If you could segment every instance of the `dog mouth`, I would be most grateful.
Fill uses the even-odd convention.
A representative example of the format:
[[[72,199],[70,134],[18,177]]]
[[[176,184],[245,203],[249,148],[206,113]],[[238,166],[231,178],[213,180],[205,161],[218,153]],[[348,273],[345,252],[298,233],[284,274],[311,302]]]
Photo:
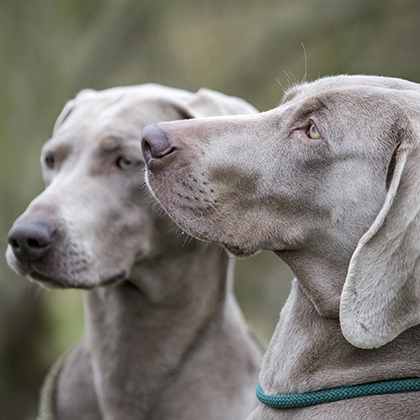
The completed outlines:
[[[44,287],[48,289],[65,288],[69,287],[68,282],[65,281],[65,279],[56,279],[49,277],[46,276],[40,273],[34,271],[26,275],[29,279],[38,283],[41,283]]]
[[[34,281],[41,284],[43,286],[48,289],[64,289],[69,288],[86,290],[90,290],[99,287],[114,285],[124,281],[127,277],[127,273],[126,270],[122,270],[122,271],[112,276],[94,283],[85,283],[81,281],[77,282],[70,280],[66,278],[52,277],[36,271],[32,271],[28,276],[30,280]]]

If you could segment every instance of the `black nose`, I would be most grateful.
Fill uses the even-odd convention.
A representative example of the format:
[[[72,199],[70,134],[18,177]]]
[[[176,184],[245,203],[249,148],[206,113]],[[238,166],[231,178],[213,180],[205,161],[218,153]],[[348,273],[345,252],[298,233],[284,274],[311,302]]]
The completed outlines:
[[[8,242],[16,258],[20,260],[29,261],[35,261],[40,259],[47,253],[51,246],[56,230],[50,223],[44,220],[34,220],[30,221],[26,221],[16,222],[10,230],[8,236]]]
[[[142,148],[144,159],[148,165],[152,159],[160,159],[170,154],[176,149],[169,139],[165,131],[161,129],[158,125],[154,124],[155,125],[150,125],[145,128],[142,133]]]

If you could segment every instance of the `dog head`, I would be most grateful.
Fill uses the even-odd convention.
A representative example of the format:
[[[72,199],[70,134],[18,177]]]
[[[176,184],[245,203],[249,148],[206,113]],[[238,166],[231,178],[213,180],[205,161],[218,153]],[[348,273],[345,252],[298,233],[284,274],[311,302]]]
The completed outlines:
[[[52,138],[43,147],[41,160],[46,189],[34,199],[25,212],[18,218],[9,232],[7,258],[9,265],[17,272],[50,288],[59,287],[68,287],[88,289],[99,286],[113,284],[128,278],[134,265],[167,253],[186,252],[188,247],[183,247],[185,241],[174,226],[170,227],[170,220],[164,216],[145,189],[142,175],[144,163],[139,144],[141,130],[148,124],[162,121],[192,118],[230,113],[257,112],[244,101],[204,89],[194,94],[189,92],[156,85],[142,85],[97,91],[87,90],[80,93],[65,106],[55,125]]]
[[[198,238],[223,244],[233,254],[247,256],[262,249],[277,250],[286,260],[293,255],[295,268],[302,269],[309,260],[332,267],[345,266],[344,276],[336,281],[337,297],[341,292],[340,317],[343,334],[352,345],[364,348],[378,347],[390,341],[407,328],[420,323],[420,268],[417,262],[420,252],[417,240],[420,229],[418,214],[420,207],[418,122],[420,111],[420,90],[418,85],[398,79],[361,76],[341,76],[326,78],[290,89],[279,107],[257,115],[209,118],[146,127],[143,133],[143,151],[147,164],[147,182],[155,195],[176,223]]]

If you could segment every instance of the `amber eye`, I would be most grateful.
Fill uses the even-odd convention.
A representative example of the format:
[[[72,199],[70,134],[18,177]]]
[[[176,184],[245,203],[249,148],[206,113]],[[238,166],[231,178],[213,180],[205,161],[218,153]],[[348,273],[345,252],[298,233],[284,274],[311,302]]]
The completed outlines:
[[[312,139],[319,139],[321,136],[315,124],[313,123],[312,123],[309,128],[308,132],[308,136]]]
[[[53,169],[55,165],[55,161],[53,155],[47,155],[44,161],[47,168],[52,169]]]
[[[117,166],[121,169],[126,170],[133,168],[135,166],[135,162],[129,158],[124,156],[123,156],[119,158],[117,162]]]

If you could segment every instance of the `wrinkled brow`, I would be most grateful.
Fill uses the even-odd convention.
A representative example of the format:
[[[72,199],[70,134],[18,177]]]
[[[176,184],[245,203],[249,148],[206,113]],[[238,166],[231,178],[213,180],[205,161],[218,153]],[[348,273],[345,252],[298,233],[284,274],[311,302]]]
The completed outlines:
[[[62,160],[66,158],[71,153],[73,149],[73,145],[66,143],[53,144],[55,143],[51,144],[48,144],[42,151],[41,155],[41,159],[43,159],[47,156],[51,154],[54,154],[55,159],[60,160]]]
[[[101,140],[98,150],[99,154],[107,154],[120,151],[123,147],[125,142],[124,141],[124,140],[118,137],[112,136],[108,136]]]
[[[327,107],[325,103],[319,99],[313,99],[309,101],[308,101],[295,112],[294,116],[296,120],[304,120],[314,114],[326,109]]]

